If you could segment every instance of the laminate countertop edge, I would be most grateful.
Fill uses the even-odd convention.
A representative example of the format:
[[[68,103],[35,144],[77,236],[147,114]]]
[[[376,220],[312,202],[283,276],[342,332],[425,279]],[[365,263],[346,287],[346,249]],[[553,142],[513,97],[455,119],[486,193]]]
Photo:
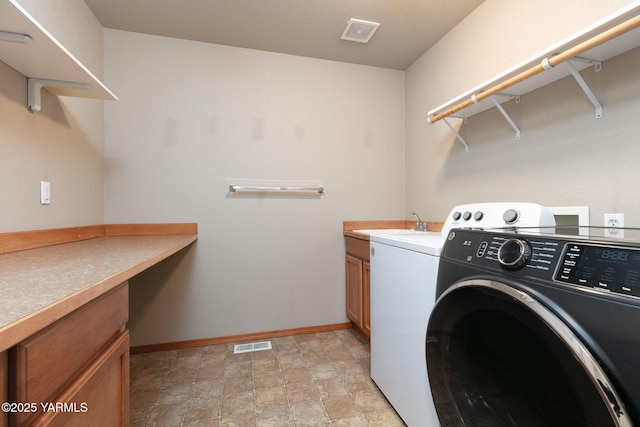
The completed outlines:
[[[112,232],[99,233],[96,237],[84,237],[64,243],[41,246],[29,249],[0,254],[0,350],[5,351],[84,305],[116,288],[139,273],[187,247],[197,240],[197,228],[194,223],[193,227],[181,228],[170,227],[166,230],[153,224],[146,233],[144,225],[112,227]],[[174,234],[173,229],[180,233],[188,230],[189,234]],[[161,234],[163,230],[170,234]]]

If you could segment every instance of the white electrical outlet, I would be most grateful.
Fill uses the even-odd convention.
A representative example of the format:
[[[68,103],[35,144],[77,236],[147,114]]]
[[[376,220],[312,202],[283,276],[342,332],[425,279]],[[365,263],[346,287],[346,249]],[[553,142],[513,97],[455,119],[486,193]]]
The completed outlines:
[[[48,205],[51,203],[50,190],[50,183],[45,181],[41,181],[41,185],[40,202],[43,205]]]
[[[604,235],[607,237],[624,237],[624,214],[610,214],[604,213],[604,228],[605,226]]]

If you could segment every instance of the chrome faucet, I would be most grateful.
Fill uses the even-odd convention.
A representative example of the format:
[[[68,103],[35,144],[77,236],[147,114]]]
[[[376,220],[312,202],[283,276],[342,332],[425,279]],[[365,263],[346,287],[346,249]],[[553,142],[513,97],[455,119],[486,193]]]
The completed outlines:
[[[421,231],[425,232],[429,230],[428,229],[427,222],[423,222],[417,214],[418,213],[412,212],[411,215],[412,218],[416,218],[417,219],[415,227],[416,232],[417,231]]]

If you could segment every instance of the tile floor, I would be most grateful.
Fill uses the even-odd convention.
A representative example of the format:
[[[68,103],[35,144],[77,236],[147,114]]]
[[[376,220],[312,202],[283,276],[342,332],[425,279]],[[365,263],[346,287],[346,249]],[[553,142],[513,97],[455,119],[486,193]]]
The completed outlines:
[[[401,427],[405,425],[370,378],[370,362],[369,347],[352,329],[270,339],[274,349],[233,355],[233,343],[189,349],[131,355],[131,426],[235,426],[239,427],[332,426],[368,426]]]

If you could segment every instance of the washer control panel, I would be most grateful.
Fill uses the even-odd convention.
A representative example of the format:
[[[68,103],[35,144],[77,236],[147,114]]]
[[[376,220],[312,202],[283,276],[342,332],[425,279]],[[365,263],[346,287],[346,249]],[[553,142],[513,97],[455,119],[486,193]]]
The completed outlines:
[[[585,242],[573,241],[569,238],[560,236],[539,234],[523,234],[516,231],[486,231],[474,229],[454,229],[449,234],[440,257],[461,264],[496,272],[506,277],[521,278],[534,278],[562,286],[569,285],[640,298],[640,245],[628,245],[605,242]]]
[[[581,286],[600,289],[612,292],[640,297],[640,249],[636,248],[593,245],[577,243],[567,243],[562,258],[555,275],[555,280]]]
[[[527,263],[531,256],[531,248],[529,244],[526,240],[516,238],[512,238],[505,241],[498,249],[498,260],[503,267],[510,269],[516,269]]]
[[[481,250],[486,244],[487,248],[485,259],[492,261],[496,268],[495,261],[504,269],[511,270],[515,270],[523,268],[545,272],[549,274],[553,271],[554,267],[557,262],[560,245],[559,241],[548,240],[543,238],[531,237],[524,238],[518,237],[511,237],[503,235],[494,235],[489,239],[484,240],[479,245],[478,258],[481,258]]]

